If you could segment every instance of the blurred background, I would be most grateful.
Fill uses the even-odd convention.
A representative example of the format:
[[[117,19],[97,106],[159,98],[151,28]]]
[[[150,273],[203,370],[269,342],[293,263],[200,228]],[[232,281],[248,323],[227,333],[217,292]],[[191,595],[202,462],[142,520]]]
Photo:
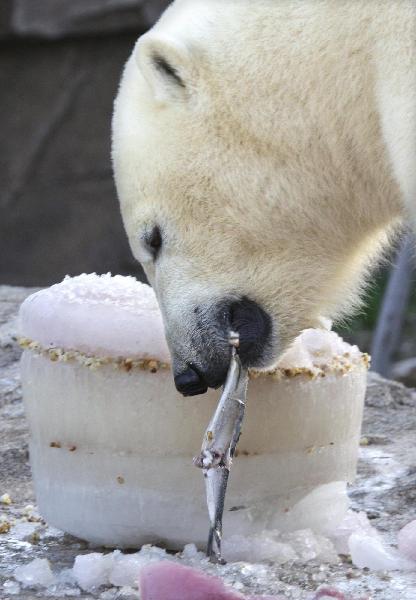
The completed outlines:
[[[131,255],[122,225],[112,177],[110,158],[110,127],[113,101],[123,67],[138,36],[149,28],[168,4],[169,0],[0,0],[0,124],[2,143],[0,158],[0,284],[44,286],[60,281],[66,274],[97,271],[141,275],[141,270]]]
[[[122,224],[112,176],[110,157],[110,131],[112,107],[122,69],[138,36],[150,28],[170,0],[0,0],[0,125],[2,142],[0,156],[0,284],[20,286],[46,286],[59,281],[67,274],[74,275],[85,272],[132,274],[144,280],[143,273],[131,254]],[[388,347],[389,360],[386,373],[416,385],[416,348],[413,333],[416,329],[416,301],[412,282],[414,273],[404,253],[404,268],[390,287],[391,302],[384,311],[383,322],[388,325],[378,335],[377,346],[383,351]],[[395,262],[398,245],[372,279],[365,308],[351,320],[338,328],[344,337],[370,352],[374,345],[375,331],[392,266]],[[397,363],[406,374],[398,374]]]

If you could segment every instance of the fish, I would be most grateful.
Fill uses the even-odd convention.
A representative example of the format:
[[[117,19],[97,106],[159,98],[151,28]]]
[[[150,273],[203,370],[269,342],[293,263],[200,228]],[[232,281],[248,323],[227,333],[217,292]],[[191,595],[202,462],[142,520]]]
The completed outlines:
[[[200,454],[194,458],[194,464],[203,470],[205,484],[210,525],[207,547],[207,555],[211,562],[225,564],[221,551],[222,531],[222,521],[227,487],[232,461],[241,432],[245,410],[248,382],[248,371],[244,368],[238,355],[239,335],[231,331],[229,339],[232,350],[230,364],[225,384],[218,405],[205,433]]]

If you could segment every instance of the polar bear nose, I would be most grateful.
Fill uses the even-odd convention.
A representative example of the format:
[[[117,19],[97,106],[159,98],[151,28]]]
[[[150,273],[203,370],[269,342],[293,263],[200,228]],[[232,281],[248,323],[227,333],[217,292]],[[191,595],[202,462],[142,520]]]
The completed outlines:
[[[200,374],[195,371],[192,367],[188,367],[186,370],[174,376],[174,378],[176,389],[185,396],[192,396],[205,393],[207,391],[208,387]]]
[[[231,348],[229,344],[229,334],[231,330],[239,333],[239,346],[238,351],[243,367],[261,367],[270,359],[271,353],[272,322],[270,317],[264,309],[256,302],[246,297],[237,300],[225,300],[203,313],[210,315],[209,322],[202,322],[192,344],[193,355],[198,357],[197,361],[187,362],[184,355],[179,363],[177,372],[174,368],[174,379],[177,390],[185,396],[191,396],[204,393],[210,388],[217,388],[225,383],[231,355]]]

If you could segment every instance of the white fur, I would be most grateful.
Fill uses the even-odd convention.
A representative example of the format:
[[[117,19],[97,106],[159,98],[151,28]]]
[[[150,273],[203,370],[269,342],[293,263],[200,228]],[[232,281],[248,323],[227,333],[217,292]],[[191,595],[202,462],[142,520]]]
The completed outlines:
[[[356,305],[365,276],[407,210],[416,219],[416,3],[407,0],[176,0],[152,30],[140,39],[126,66],[116,103],[113,126],[113,154],[116,182],[126,229],[136,257],[143,262],[161,304],[170,347],[187,360],[198,351],[191,348],[191,335],[197,326],[191,309],[199,302],[213,303],[222,297],[246,295],[260,303],[273,317],[275,337],[274,359],[301,329],[316,325],[321,314],[336,320]],[[144,228],[159,224],[164,233],[164,247],[155,265],[140,241]],[[186,86],[182,87],[153,66],[152,55],[161,54],[175,69]]]

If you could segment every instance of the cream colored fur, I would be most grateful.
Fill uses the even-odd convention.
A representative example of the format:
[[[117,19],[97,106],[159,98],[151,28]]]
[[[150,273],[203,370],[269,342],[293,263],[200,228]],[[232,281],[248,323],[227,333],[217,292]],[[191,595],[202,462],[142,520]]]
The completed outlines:
[[[274,359],[302,328],[316,325],[320,314],[336,320],[356,306],[366,274],[404,214],[416,220],[416,2],[401,0],[176,0],[151,31],[141,38],[127,63],[115,107],[113,127],[113,157],[116,182],[125,225],[134,254],[143,264],[161,303],[171,350],[186,361],[198,350],[192,348],[192,333],[197,327],[192,309],[199,301],[212,302],[231,295],[245,295],[259,302],[274,317]],[[142,230],[158,223],[164,233],[164,246],[155,265],[141,242]],[[174,67],[186,86],[182,87],[153,66],[152,55],[161,55]]]

